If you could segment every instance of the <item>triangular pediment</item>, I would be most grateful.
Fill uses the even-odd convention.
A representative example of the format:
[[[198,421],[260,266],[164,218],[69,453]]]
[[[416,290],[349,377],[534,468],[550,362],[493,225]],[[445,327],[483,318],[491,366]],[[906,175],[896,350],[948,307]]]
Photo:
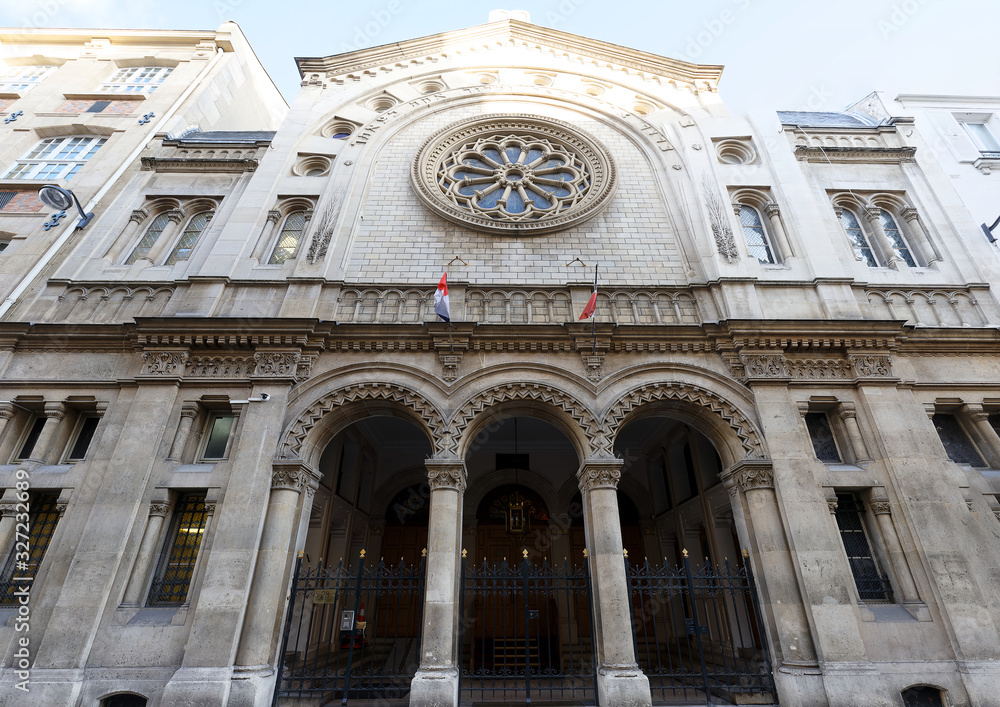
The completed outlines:
[[[296,62],[302,77],[312,73],[320,73],[330,78],[402,65],[414,62],[431,61],[456,54],[514,44],[563,55],[573,60],[587,60],[632,74],[692,84],[700,88],[716,89],[724,66],[695,64],[513,19],[508,19],[467,28],[325,57],[297,57]]]

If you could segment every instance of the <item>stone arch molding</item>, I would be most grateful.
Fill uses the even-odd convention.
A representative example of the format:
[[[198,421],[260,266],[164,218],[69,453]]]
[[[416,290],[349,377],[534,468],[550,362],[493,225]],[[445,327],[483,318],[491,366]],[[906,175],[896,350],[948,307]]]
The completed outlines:
[[[379,401],[393,403],[409,409],[422,421],[431,438],[432,446],[436,457],[447,456],[450,449],[449,440],[443,417],[436,406],[420,393],[403,385],[379,383],[362,383],[347,386],[328,393],[317,400],[288,428],[281,445],[281,458],[286,459],[300,458],[307,437],[323,418],[338,408],[365,401]]]
[[[600,433],[600,427],[596,417],[581,403],[569,394],[550,385],[539,383],[523,382],[497,385],[480,392],[465,402],[453,416],[449,428],[450,456],[463,457],[472,441],[466,437],[473,420],[488,408],[508,402],[536,402],[546,405],[555,411],[561,411],[575,422],[580,433],[567,435],[577,448],[582,459],[593,456],[594,442]]]
[[[741,444],[745,458],[754,459],[765,458],[762,438],[754,425],[738,408],[717,394],[698,386],[687,384],[647,384],[629,391],[612,404],[603,417],[599,451],[601,456],[613,456],[613,443],[625,420],[636,410],[646,404],[662,401],[673,401],[692,404],[715,414],[730,428]]]

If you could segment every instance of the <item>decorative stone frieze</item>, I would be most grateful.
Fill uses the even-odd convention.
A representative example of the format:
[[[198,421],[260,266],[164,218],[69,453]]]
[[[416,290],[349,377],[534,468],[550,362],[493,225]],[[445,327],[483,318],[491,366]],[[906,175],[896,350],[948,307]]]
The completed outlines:
[[[143,366],[141,374],[153,376],[182,376],[189,354],[185,351],[144,351],[142,354]]]
[[[313,470],[301,460],[273,460],[272,465],[272,490],[282,489],[300,492],[309,488],[317,486],[321,477],[318,473]]]
[[[254,374],[256,362],[252,355],[238,356],[210,355],[191,355],[188,360],[185,375],[196,377],[231,378],[243,378]]]
[[[808,146],[800,145],[795,148],[796,159],[800,161],[823,163],[896,164],[915,162],[915,147],[862,147]]]
[[[785,365],[791,378],[795,379],[818,380],[845,380],[852,379],[854,371],[852,363],[845,359],[829,357],[831,358],[813,358],[801,359],[785,358]]]
[[[254,357],[256,365],[253,375],[263,377],[295,377],[300,356],[299,352],[255,352]]]
[[[891,360],[890,356],[886,354],[849,354],[848,358],[854,368],[855,373],[858,378],[885,378],[892,377]]]
[[[740,360],[747,379],[785,379],[789,377],[789,372],[787,368],[784,355],[772,353],[763,354],[757,353],[740,353]]]

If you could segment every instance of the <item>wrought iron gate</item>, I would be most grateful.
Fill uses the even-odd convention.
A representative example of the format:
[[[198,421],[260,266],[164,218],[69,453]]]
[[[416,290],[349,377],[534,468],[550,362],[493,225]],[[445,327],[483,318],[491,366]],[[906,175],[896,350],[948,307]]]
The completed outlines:
[[[461,579],[462,598],[460,695],[462,703],[483,701],[526,703],[580,701],[596,705],[595,658],[591,626],[591,586],[587,566],[533,564],[526,558],[510,566],[507,562],[470,566],[463,559]]]
[[[297,561],[287,615],[273,704],[278,704],[279,697],[306,699],[325,705],[337,700],[344,706],[351,699],[405,699],[419,662],[419,643],[425,572],[423,559],[418,565],[387,565],[382,562],[367,566],[363,552],[357,566],[349,570],[342,562],[335,567],[318,566],[303,571],[301,556]]]
[[[715,697],[737,704],[758,703],[763,697],[773,702],[774,686],[769,657],[763,636],[755,586],[748,559],[737,568],[727,562],[717,567],[708,562],[693,568],[685,550],[682,566],[625,563],[628,569],[637,663],[649,679],[655,702],[659,700],[694,699],[700,704],[712,704]]]

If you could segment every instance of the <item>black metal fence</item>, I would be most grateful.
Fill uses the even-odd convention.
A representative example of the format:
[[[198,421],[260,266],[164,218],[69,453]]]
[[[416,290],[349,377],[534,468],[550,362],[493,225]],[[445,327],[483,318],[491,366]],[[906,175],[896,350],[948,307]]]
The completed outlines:
[[[463,561],[461,579],[462,597],[461,616],[461,703],[485,701],[493,702],[534,703],[550,702],[596,704],[595,657],[591,626],[591,585],[587,566],[535,564],[526,559],[512,565],[505,562],[472,566]]]
[[[742,566],[704,564],[693,567],[686,556],[680,566],[625,563],[628,571],[637,663],[649,679],[654,700],[677,704],[676,700],[697,699],[701,705],[719,699],[725,703],[747,704],[774,697],[774,685],[769,656],[761,629],[761,620],[752,573],[747,562]]]
[[[366,564],[363,556],[355,568],[319,566],[303,570],[301,558],[297,561],[284,633],[273,704],[278,704],[279,698],[307,699],[311,703],[327,705],[338,700],[345,706],[352,700],[394,699],[405,700],[419,663],[419,644],[425,573],[424,560],[417,565]]]

